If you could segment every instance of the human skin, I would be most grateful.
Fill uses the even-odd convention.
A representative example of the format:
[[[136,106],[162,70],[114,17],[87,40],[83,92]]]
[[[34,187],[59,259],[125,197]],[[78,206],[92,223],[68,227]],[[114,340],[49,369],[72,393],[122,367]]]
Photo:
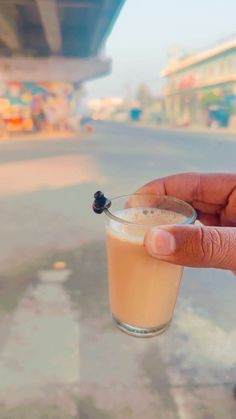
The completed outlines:
[[[235,274],[236,268],[236,174],[216,173],[207,174],[203,173],[183,173],[154,180],[138,189],[137,193],[150,193],[160,195],[169,195],[183,200],[191,204],[197,212],[200,223],[195,225],[180,225],[164,227],[156,227],[149,230],[145,236],[144,245],[147,252],[154,257],[176,264],[193,267],[202,267],[207,268],[211,267],[232,270]]]

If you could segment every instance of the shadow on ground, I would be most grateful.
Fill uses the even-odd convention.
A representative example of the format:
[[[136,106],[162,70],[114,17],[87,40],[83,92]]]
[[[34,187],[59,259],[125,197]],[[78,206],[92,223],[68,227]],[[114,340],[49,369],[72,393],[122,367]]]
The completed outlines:
[[[95,318],[109,312],[106,261],[105,248],[103,242],[98,241],[96,242],[91,242],[83,245],[79,248],[67,254],[62,255],[64,259],[72,269],[71,275],[65,286],[70,296],[75,308],[79,308],[81,319],[86,318]]]
[[[82,419],[115,419],[116,417],[114,414],[102,409],[98,408],[95,403],[93,399],[90,397],[83,397],[79,402],[79,418]]]
[[[66,412],[62,413],[56,406],[50,406],[40,407],[36,402],[35,404],[13,407],[9,407],[0,406],[0,419],[76,419],[81,417],[79,416],[75,417],[68,416]]]

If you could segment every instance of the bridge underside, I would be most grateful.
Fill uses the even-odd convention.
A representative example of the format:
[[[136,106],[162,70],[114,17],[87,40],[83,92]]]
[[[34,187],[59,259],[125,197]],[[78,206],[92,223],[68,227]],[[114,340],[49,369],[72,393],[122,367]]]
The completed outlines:
[[[125,0],[0,0],[0,137],[2,131],[40,131],[56,129],[77,129],[82,113],[81,105],[83,95],[82,82],[108,74],[111,67],[111,60],[105,57],[104,50],[104,43]]]
[[[35,57],[47,57],[53,55],[68,57],[85,58],[97,55],[103,46],[105,40],[110,31],[122,5],[125,0],[11,0],[0,0],[0,56],[10,56],[17,55]]]

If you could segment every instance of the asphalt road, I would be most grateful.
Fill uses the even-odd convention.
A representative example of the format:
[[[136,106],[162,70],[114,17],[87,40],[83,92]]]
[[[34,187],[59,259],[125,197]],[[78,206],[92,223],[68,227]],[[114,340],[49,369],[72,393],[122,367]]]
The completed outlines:
[[[10,140],[0,143],[0,194],[2,235],[1,258],[28,248],[32,251],[39,246],[61,246],[77,242],[78,236],[84,239],[102,229],[102,221],[92,216],[90,209],[92,193],[99,188],[111,195],[130,193],[142,184],[156,177],[183,171],[235,171],[235,153],[236,143],[233,135],[188,133],[184,132],[157,131],[150,129],[114,124],[96,125],[94,134],[72,139],[25,141]],[[64,243],[59,244],[61,236]],[[62,227],[58,230],[58,222]],[[10,232],[8,222],[11,224]]]
[[[5,385],[0,385],[0,404],[7,396],[7,404],[18,403],[22,407],[27,394],[32,403],[42,401],[42,387],[46,382],[52,396],[49,401],[61,405],[58,401],[66,392],[65,403],[72,417],[87,419],[189,419],[232,419],[236,417],[236,405],[231,393],[236,377],[235,278],[228,272],[212,270],[186,270],[173,324],[168,333],[158,338],[142,341],[125,336],[115,329],[111,323],[107,301],[106,266],[103,238],[103,218],[93,214],[91,210],[92,194],[99,189],[104,190],[109,196],[129,193],[153,178],[178,172],[195,171],[235,171],[236,140],[235,135],[147,129],[136,126],[107,123],[94,125],[94,133],[66,139],[12,139],[0,142],[0,229],[1,233],[0,254],[2,281],[12,271],[17,271],[19,264],[25,268],[33,266],[31,274],[34,280],[38,275],[38,270],[49,268],[52,261],[63,259],[72,273],[63,294],[62,288],[33,288],[29,285],[14,305],[9,297],[11,309],[7,310],[7,302],[0,299],[4,314],[0,320],[0,333],[1,347],[0,374],[7,376],[9,386],[17,382],[21,392],[14,398]],[[65,304],[65,326],[61,326],[61,336],[67,328],[70,350],[78,344],[75,330],[74,315],[78,320],[79,341],[78,356],[80,360],[77,374],[68,375],[61,369],[57,377],[49,361],[53,343],[47,346],[45,324],[49,315],[52,324],[58,324],[58,308],[49,311],[58,296]],[[60,344],[60,333],[57,333],[58,351],[54,348],[56,360],[69,358],[68,345]],[[17,294],[20,275],[15,274],[10,291]],[[32,342],[39,342],[41,332],[44,358]],[[73,372],[77,352],[73,351],[73,359],[66,369]],[[19,413],[10,413],[10,418],[19,417]],[[41,380],[35,380],[33,375],[39,373]],[[40,371],[34,368],[40,359]],[[23,322],[29,318],[27,331]],[[33,300],[38,308],[36,317]],[[34,415],[29,412],[29,418],[34,419]],[[24,391],[25,376],[28,380]],[[19,338],[23,346],[19,349]],[[76,397],[78,404],[72,405]],[[30,386],[31,376],[34,386]],[[49,292],[50,299],[45,300]]]

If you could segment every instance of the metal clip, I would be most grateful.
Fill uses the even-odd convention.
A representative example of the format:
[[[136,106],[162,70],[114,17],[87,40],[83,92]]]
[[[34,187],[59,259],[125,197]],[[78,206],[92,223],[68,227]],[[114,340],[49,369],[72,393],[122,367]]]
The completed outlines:
[[[93,207],[93,211],[98,214],[104,213],[103,212],[104,210],[110,208],[111,204],[111,200],[105,197],[103,193],[101,191],[97,191],[94,195]]]

